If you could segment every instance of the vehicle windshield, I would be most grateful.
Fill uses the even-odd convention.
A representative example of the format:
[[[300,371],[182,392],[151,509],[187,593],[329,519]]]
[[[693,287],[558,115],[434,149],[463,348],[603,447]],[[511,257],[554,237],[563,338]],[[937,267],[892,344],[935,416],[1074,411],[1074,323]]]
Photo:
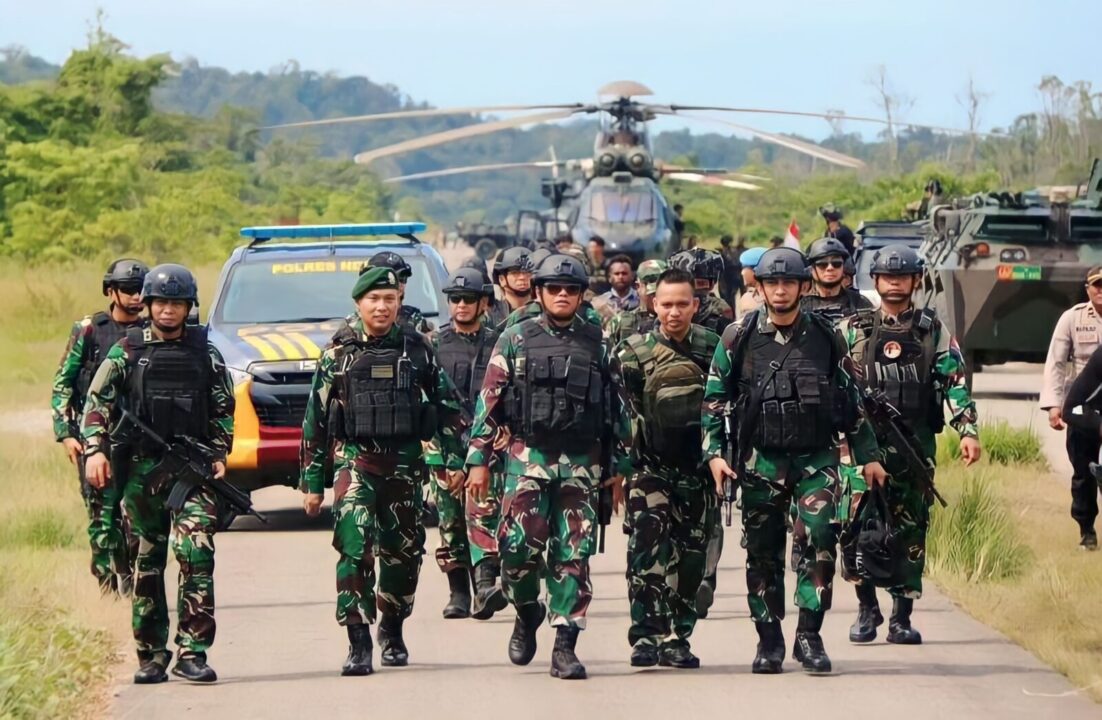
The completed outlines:
[[[624,224],[654,222],[658,211],[656,199],[651,191],[623,190],[615,188],[595,189],[590,196],[588,215],[591,220],[598,222]]]
[[[237,264],[228,280],[218,308],[214,311],[222,322],[239,324],[321,321],[344,317],[353,312],[355,307],[350,295],[359,271],[368,259],[334,258],[293,261],[265,261],[251,258],[246,263]],[[414,271],[405,288],[405,303],[418,308],[427,316],[439,315],[437,295],[429,268],[423,258],[416,256],[403,256]]]

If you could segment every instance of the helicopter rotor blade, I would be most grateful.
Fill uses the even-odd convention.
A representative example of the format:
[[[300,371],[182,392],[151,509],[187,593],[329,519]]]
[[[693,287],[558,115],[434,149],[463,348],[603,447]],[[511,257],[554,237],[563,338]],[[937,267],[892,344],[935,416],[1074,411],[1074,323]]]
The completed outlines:
[[[580,166],[580,161],[574,160],[539,161],[508,163],[499,163],[449,168],[386,178],[382,182],[390,184],[433,178],[485,172],[520,169],[551,169],[554,173],[560,168],[575,168]]]
[[[677,181],[694,183],[740,190],[754,191],[761,190],[760,186],[745,182],[700,173],[688,172],[672,172],[663,174],[663,178]]]
[[[455,115],[538,110],[579,110],[586,107],[579,103],[572,104],[522,105],[479,106],[448,108],[431,108],[397,111],[296,122],[279,124],[261,127],[260,130],[270,130],[326,126],[372,122],[377,121]]]
[[[378,159],[435,146],[454,141],[487,134],[524,125],[535,124],[568,118],[575,114],[576,110],[559,110],[476,124],[422,136],[398,143],[362,152],[354,156],[354,163],[365,165]]]
[[[786,136],[770,133],[724,119],[691,115],[673,114],[684,119],[724,125],[751,135],[760,140],[781,146],[824,161],[833,164],[853,169],[863,168],[866,164],[860,159]],[[658,113],[664,115],[671,115],[671,113]]]
[[[736,177],[746,180],[762,182],[771,182],[771,178],[734,171],[724,168],[706,168],[679,166],[668,165],[659,163],[656,169],[663,175],[674,173],[694,173],[708,175],[716,175],[730,177]]]

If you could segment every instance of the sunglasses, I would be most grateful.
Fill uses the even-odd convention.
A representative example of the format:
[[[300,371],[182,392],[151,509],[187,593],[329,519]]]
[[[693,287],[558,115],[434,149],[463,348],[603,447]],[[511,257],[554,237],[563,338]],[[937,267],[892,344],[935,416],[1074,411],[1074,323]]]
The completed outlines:
[[[581,286],[573,285],[547,284],[544,287],[547,292],[552,295],[556,295],[565,294],[571,297],[575,297],[581,294],[582,290]]]
[[[818,261],[815,263],[815,267],[822,270],[830,268],[837,269],[844,267],[844,262],[841,260],[826,260],[824,261]]]
[[[480,298],[478,295],[457,295],[453,294],[448,296],[448,299],[451,304],[462,304],[473,305],[477,304]]]
[[[1102,279],[1097,279],[1087,284],[1088,286],[1096,289],[1102,289]]]
[[[142,289],[142,284],[122,284],[120,285],[115,285],[114,289],[124,294],[131,295],[136,295],[141,293]]]

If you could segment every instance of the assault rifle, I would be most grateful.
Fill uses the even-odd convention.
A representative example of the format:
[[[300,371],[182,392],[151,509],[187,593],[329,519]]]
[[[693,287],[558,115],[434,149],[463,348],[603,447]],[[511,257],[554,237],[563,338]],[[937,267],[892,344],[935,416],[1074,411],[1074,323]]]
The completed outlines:
[[[611,458],[612,443],[611,434],[607,432],[601,443],[601,463],[600,484],[598,491],[597,517],[598,521],[598,553],[604,553],[605,545],[606,527],[611,523],[613,511],[613,495],[611,487],[605,484],[612,477]]]
[[[165,504],[169,509],[178,512],[195,489],[202,487],[209,489],[219,498],[225,501],[236,513],[251,515],[266,523],[268,518],[253,508],[252,501],[248,494],[213,475],[213,464],[218,456],[214,449],[194,438],[186,436],[178,437],[169,443],[127,409],[122,409],[122,417],[163,452],[162,458],[157,464],[154,475],[158,478],[152,490],[157,493],[170,479],[176,479]]]
[[[725,453],[725,459],[728,465],[737,472],[740,479],[744,468],[742,464],[738,462],[738,447],[734,435],[733,409],[729,407],[724,415],[724,425],[726,438]],[[723,484],[724,523],[726,527],[732,527],[732,514],[736,499],[735,478],[726,475]]]
[[[934,466],[926,456],[917,438],[900,411],[889,401],[883,391],[865,387],[861,387],[862,405],[866,416],[878,438],[883,438],[897,452],[901,453],[907,465],[915,474],[919,481],[920,489],[928,500],[936,499],[944,508],[947,504],[934,485]]]

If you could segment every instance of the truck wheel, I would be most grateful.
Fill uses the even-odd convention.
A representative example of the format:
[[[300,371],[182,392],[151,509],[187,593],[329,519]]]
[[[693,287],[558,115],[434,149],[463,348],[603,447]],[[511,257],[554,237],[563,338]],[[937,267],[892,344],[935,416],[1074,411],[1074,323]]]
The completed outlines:
[[[476,255],[482,260],[487,261],[495,255],[498,249],[496,243],[492,240],[488,238],[481,238],[475,243],[474,248]]]

